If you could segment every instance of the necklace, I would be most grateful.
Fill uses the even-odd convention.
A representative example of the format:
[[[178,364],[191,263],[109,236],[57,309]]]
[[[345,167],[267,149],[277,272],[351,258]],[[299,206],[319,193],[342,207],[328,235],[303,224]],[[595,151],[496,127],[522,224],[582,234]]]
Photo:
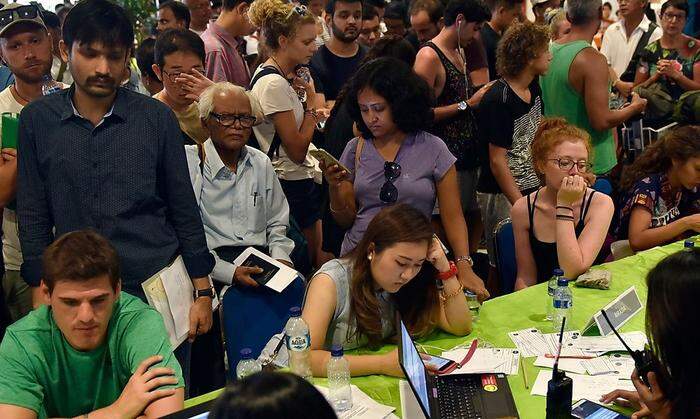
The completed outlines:
[[[270,59],[273,61],[280,71],[282,73],[283,77],[287,78],[287,74],[286,73],[282,67],[272,55],[271,54]]]
[[[16,95],[27,104],[31,101],[21,95],[14,84],[13,83],[12,88],[13,90]]]

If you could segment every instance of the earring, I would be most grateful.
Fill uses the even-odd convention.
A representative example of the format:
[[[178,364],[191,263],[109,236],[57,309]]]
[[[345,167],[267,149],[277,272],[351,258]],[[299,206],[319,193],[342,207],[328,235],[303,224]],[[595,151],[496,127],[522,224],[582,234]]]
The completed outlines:
[[[372,261],[373,257],[370,253],[367,257],[368,260],[371,261]]]

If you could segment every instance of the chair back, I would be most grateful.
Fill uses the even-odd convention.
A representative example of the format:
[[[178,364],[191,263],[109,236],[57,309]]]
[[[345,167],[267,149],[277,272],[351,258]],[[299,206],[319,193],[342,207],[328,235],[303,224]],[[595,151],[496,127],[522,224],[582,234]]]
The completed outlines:
[[[273,335],[282,331],[289,317],[289,308],[296,306],[301,307],[305,291],[305,282],[298,276],[291,284],[280,293],[265,287],[252,288],[248,287],[229,287],[223,296],[222,313],[222,323],[230,375],[231,379],[235,381],[235,368],[240,359],[240,350],[244,348],[250,348],[255,358],[259,356],[266,344]]]
[[[498,223],[494,230],[494,246],[496,261],[496,268],[498,272],[499,284],[499,288],[502,295],[508,294],[513,292],[517,273],[517,268],[515,252],[515,245],[513,228],[511,219],[508,218]]]

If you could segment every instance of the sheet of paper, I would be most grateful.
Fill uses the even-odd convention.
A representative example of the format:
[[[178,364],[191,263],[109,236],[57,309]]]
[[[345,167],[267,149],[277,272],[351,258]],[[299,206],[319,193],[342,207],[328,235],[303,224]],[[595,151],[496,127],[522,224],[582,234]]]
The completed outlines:
[[[584,352],[576,346],[581,336],[579,330],[574,331],[565,331],[563,337],[561,355],[566,356],[583,356]],[[548,345],[548,354],[556,355],[559,347],[559,333],[543,334],[543,337]]]
[[[560,359],[559,364],[559,369],[565,371],[580,374],[586,374],[586,368],[582,364],[582,360],[578,359]],[[534,365],[540,367],[548,368],[552,369],[554,364],[555,360],[554,358],[548,358],[544,356],[540,356],[535,360]]]
[[[589,375],[603,375],[614,376],[623,379],[628,379],[630,378],[635,367],[634,361],[629,355],[615,354],[608,356],[600,357],[584,361],[582,363]]]
[[[549,347],[542,333],[537,328],[531,328],[507,333],[520,352],[520,355],[524,357],[534,357],[549,353]]]
[[[279,268],[279,270],[265,285],[265,286],[278,292],[282,292],[290,283],[294,281],[298,275],[298,272],[263,253],[254,248],[250,247],[242,252],[234,261],[234,265],[240,266],[247,259],[249,255],[253,254],[273,265]]]
[[[581,336],[578,340],[576,346],[586,352],[601,352],[603,353],[613,351],[625,351],[625,348],[618,338],[614,334],[607,336]],[[636,332],[623,333],[621,334],[622,338],[632,350],[643,350],[647,342],[646,336],[643,332],[635,331]]]
[[[375,419],[379,418],[383,419],[392,414],[395,409],[394,407],[383,405],[375,401],[362,391],[356,385],[351,385],[352,399],[353,404],[351,408],[343,412],[336,412],[339,419]],[[316,387],[328,400],[328,387],[316,386]]]
[[[156,309],[162,316],[167,333],[172,347],[175,348],[181,344],[186,339],[187,335],[182,336],[176,335],[174,322],[172,314],[170,310],[168,299],[159,273],[150,278],[142,284],[142,287],[146,296],[149,305]]]
[[[190,278],[187,272],[183,261],[181,257],[177,257],[174,262],[160,273],[160,275],[167,297],[170,309],[174,322],[175,328],[175,332],[177,336],[187,335],[189,331],[189,315],[190,309],[193,303],[193,297],[194,289]]]
[[[604,375],[598,376],[590,376],[570,373],[566,375],[571,378],[573,382],[573,386],[572,401],[577,401],[581,399],[586,399],[594,401],[598,400],[604,395],[616,389],[620,389],[634,391],[635,389],[631,380],[623,380],[616,377]],[[544,370],[539,372],[531,391],[532,395],[546,396],[548,383],[552,376],[552,372],[548,370]]]
[[[456,369],[450,375],[485,373],[501,373],[509,375],[517,375],[520,355],[519,350],[510,348],[478,348],[469,362],[461,368]],[[457,350],[446,351],[442,353],[443,357],[459,362],[463,360],[469,350],[465,349],[455,349]]]

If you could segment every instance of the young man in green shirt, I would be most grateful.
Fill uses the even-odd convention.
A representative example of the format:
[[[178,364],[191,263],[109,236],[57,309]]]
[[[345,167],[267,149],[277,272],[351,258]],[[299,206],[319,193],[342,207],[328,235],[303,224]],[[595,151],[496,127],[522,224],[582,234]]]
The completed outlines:
[[[123,418],[158,417],[183,409],[184,383],[180,366],[175,358],[160,314],[137,298],[121,292],[119,261],[115,250],[106,239],[92,231],[84,230],[65,234],[48,247],[43,256],[43,277],[40,288],[49,304],[35,310],[8,328],[0,347],[0,418],[29,419],[55,417]]]

